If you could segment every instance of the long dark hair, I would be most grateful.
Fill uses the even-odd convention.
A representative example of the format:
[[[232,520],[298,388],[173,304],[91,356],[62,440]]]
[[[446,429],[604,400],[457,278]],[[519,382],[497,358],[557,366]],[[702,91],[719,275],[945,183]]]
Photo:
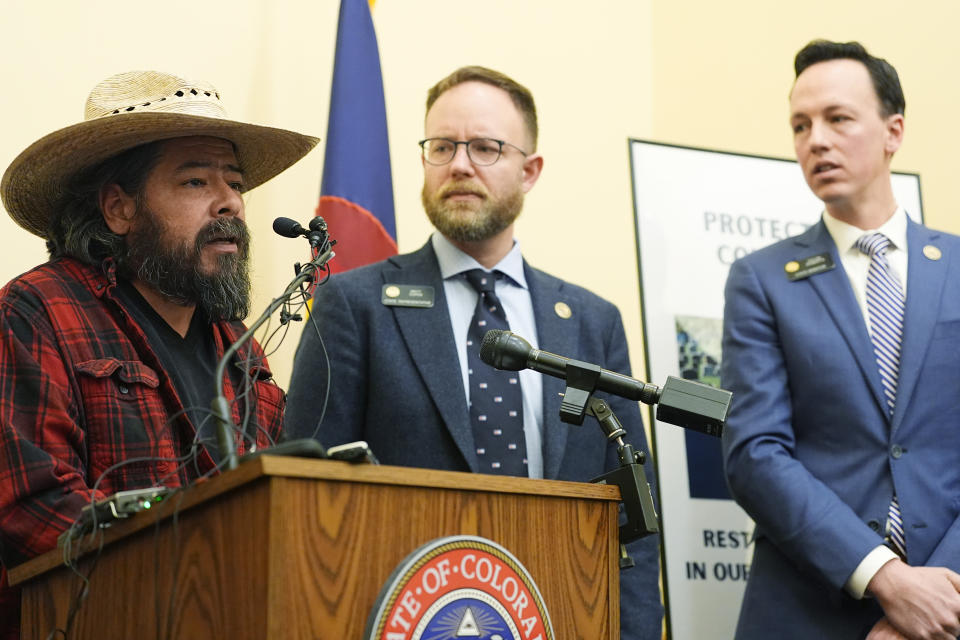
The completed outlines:
[[[141,203],[147,177],[159,159],[162,142],[157,141],[132,148],[74,176],[65,187],[48,222],[46,246],[51,258],[69,256],[97,267],[106,258],[118,255],[124,239],[110,230],[103,217],[99,202],[100,191],[106,185],[117,184],[128,194],[132,195]]]

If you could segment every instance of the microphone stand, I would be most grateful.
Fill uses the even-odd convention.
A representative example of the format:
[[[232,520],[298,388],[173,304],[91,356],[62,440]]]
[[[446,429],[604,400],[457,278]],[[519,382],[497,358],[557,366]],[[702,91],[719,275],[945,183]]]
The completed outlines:
[[[632,445],[622,440],[626,432],[610,407],[602,398],[590,398],[587,413],[597,419],[608,440],[618,444],[619,467],[594,479],[594,483],[616,484],[621,489],[621,499],[626,517],[626,522],[619,527],[620,538],[622,542],[630,542],[659,531],[656,512],[652,497],[651,489],[644,472],[645,455],[643,451],[636,451]]]
[[[312,247],[320,246],[324,250],[303,266],[281,295],[273,300],[262,314],[226,351],[218,363],[215,373],[216,395],[210,406],[218,422],[218,443],[221,457],[227,470],[235,469],[238,465],[238,460],[234,435],[235,426],[232,421],[229,404],[224,395],[223,388],[223,380],[226,366],[231,358],[254,334],[270,317],[276,310],[286,303],[301,287],[306,282],[312,279],[335,255],[324,231],[315,231],[307,236]]]
[[[622,569],[634,566],[634,562],[626,552],[624,544],[660,531],[650,486],[644,472],[645,455],[643,451],[636,451],[631,444],[624,441],[625,430],[606,400],[592,397],[600,372],[599,366],[573,361],[567,365],[567,384],[561,405],[560,416],[562,421],[570,424],[581,425],[585,414],[595,417],[609,441],[617,443],[620,466],[592,480],[595,483],[617,485],[620,489],[622,506],[627,521],[619,526],[620,550],[620,565]]]

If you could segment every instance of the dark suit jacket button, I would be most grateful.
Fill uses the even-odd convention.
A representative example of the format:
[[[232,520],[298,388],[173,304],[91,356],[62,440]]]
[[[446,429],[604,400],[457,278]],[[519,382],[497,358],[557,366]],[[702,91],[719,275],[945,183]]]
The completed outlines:
[[[894,459],[898,459],[902,456],[903,452],[902,448],[898,445],[894,444],[891,448],[891,454]]]
[[[867,522],[868,525],[873,531],[878,532],[880,531],[880,522],[874,519],[872,519]]]

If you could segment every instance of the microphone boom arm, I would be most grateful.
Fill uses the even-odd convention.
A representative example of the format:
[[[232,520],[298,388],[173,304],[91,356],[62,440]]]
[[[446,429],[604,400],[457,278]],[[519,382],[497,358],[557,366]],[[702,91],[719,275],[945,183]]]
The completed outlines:
[[[480,359],[497,369],[517,371],[528,369],[566,380],[567,387],[560,418],[569,424],[581,425],[589,396],[595,391],[603,391],[623,398],[657,406],[656,416],[658,420],[717,437],[721,436],[731,401],[731,392],[694,381],[670,376],[662,387],[635,379],[616,372],[602,369],[596,365],[564,357],[534,348],[520,336],[509,331],[493,329],[485,334],[480,351]]]
[[[218,446],[226,470],[235,469],[238,465],[234,431],[229,405],[223,393],[223,380],[226,367],[231,358],[272,315],[275,311],[288,301],[299,289],[305,283],[313,278],[315,273],[319,271],[336,255],[329,245],[324,251],[308,262],[304,264],[299,272],[279,297],[273,299],[261,316],[227,349],[218,363],[215,373],[216,395],[211,404],[212,411],[216,417],[218,425]]]

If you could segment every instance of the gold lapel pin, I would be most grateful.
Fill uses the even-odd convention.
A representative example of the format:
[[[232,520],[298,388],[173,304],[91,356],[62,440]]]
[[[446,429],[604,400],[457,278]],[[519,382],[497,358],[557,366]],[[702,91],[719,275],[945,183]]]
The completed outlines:
[[[562,319],[569,319],[572,315],[572,310],[566,303],[562,302],[557,302],[554,306],[555,313]]]
[[[922,251],[925,257],[931,260],[935,261],[939,260],[942,256],[941,250],[937,247],[933,245],[928,244],[923,247]]]

